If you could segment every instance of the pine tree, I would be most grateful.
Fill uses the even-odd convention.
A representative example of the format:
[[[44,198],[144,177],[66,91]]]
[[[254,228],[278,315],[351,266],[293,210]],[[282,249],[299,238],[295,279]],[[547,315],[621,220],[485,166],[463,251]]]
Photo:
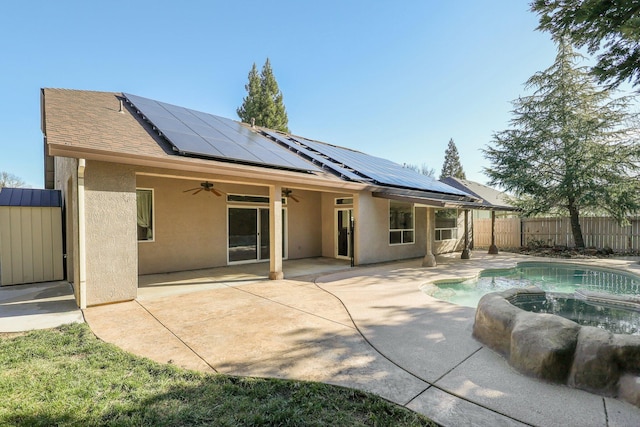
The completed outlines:
[[[538,29],[549,31],[556,40],[566,36],[577,48],[586,47],[589,54],[597,54],[597,62],[591,71],[601,83],[609,82],[612,88],[627,80],[632,82],[635,87],[640,89],[640,6],[637,0],[536,0],[531,3],[532,10],[540,15],[540,24]]]
[[[450,139],[447,148],[445,152],[445,157],[441,173],[439,178],[442,179],[448,177],[452,177],[462,179],[466,179],[466,176],[462,167],[459,156],[457,148],[453,140],[454,139]]]
[[[248,83],[244,86],[247,91],[247,95],[243,100],[243,104],[237,109],[237,113],[242,122],[249,123],[254,119],[256,125],[285,132],[289,132],[288,125],[288,119],[285,107],[283,101],[283,96],[279,88],[271,67],[268,57],[259,75],[255,62],[248,76]]]
[[[633,136],[632,130],[625,127],[629,118],[627,98],[611,99],[612,90],[596,88],[586,67],[576,67],[575,62],[582,57],[574,53],[567,41],[560,40],[554,64],[546,70],[535,74],[527,81],[527,87],[535,89],[533,95],[519,98],[513,102],[511,128],[494,134],[492,144],[483,151],[493,166],[484,169],[493,184],[498,184],[517,197],[516,203],[528,214],[556,212],[569,214],[575,246],[583,249],[584,242],[578,217],[582,213],[605,211],[622,224],[629,213],[637,212],[640,207],[637,195],[640,187],[636,178],[640,157],[640,149]]]

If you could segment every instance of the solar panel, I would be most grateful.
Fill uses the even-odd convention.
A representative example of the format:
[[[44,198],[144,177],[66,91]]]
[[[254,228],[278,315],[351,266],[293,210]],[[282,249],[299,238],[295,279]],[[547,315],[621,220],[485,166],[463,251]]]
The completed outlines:
[[[209,114],[129,94],[123,94],[127,99],[173,146],[178,153],[185,155],[208,157],[223,161],[237,162],[300,171],[319,171],[319,169],[302,158],[242,125],[238,122]]]
[[[315,161],[350,179],[358,181],[370,181],[376,184],[427,191],[469,196],[464,192],[440,182],[431,177],[427,176],[388,160],[345,148],[332,145],[296,136],[288,137],[272,132],[266,133],[308,156]]]
[[[319,153],[308,149],[303,146],[293,137],[266,130],[263,130],[264,133],[279,141],[280,143],[289,147],[305,156],[315,163],[331,170],[342,177],[355,181],[366,181],[367,178],[357,174],[343,166],[335,163],[324,157]]]

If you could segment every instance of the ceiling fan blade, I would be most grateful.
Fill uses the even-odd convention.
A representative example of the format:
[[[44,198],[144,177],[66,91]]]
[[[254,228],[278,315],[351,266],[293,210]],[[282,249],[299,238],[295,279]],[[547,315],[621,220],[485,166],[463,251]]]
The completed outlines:
[[[290,195],[289,197],[297,203],[300,201],[294,196]]]
[[[188,192],[193,191],[201,188],[199,187],[195,188],[193,188],[182,191],[184,192]]]
[[[212,192],[217,196],[219,197],[222,196],[222,193],[218,190],[214,188],[211,188],[211,192]]]
[[[201,187],[200,189],[196,189],[198,190],[193,193],[192,194],[192,195],[196,195],[197,194],[203,190]]]

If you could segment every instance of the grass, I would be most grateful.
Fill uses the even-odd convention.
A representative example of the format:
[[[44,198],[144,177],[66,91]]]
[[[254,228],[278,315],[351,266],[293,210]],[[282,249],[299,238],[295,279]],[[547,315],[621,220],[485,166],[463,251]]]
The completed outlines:
[[[435,426],[428,419],[374,395],[355,390],[318,383],[210,375],[161,364],[135,356],[97,339],[85,324],[74,324],[55,329],[35,331],[20,335],[0,335],[0,425],[59,426],[71,425],[166,426],[186,425],[245,426]]]

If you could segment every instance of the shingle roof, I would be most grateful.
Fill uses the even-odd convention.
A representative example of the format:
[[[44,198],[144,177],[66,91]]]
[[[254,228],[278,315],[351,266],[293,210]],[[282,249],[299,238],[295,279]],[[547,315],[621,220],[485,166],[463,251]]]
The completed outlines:
[[[474,196],[481,200],[480,207],[489,208],[499,210],[518,210],[518,208],[512,206],[508,203],[506,194],[488,186],[472,181],[451,177],[447,177],[440,180],[442,182],[450,186],[466,192],[469,194]]]
[[[161,163],[163,168],[179,164],[183,168],[192,165],[199,168],[234,167],[222,159],[211,159],[178,155],[167,137],[158,132],[157,125],[150,122],[135,106],[126,102],[126,97],[121,93],[58,89],[42,89],[42,125],[46,138],[47,154],[86,158],[90,155],[124,163],[136,164]],[[455,195],[459,198],[468,198],[465,192],[423,177],[416,173],[412,181],[405,176],[411,172],[394,163],[344,148],[318,142],[319,147],[336,149],[341,153],[349,153],[348,162],[354,162],[353,168],[357,169],[361,163],[370,165],[369,175],[379,173],[390,179],[381,181],[364,173],[362,181],[350,181],[367,189],[371,184],[386,188],[401,188]],[[290,179],[319,180],[325,184],[345,181],[329,172],[329,167],[311,174],[307,173],[284,171]],[[253,167],[259,174],[265,168]]]
[[[149,131],[149,126],[129,110],[125,104],[121,110],[120,100],[124,99],[121,93],[58,89],[43,89],[44,105],[43,129],[49,145],[59,145],[83,149],[89,149],[126,154],[168,157],[170,154],[164,141]]]
[[[59,190],[32,189],[20,188],[5,188],[0,189],[0,206],[40,207],[61,207],[61,195]]]

